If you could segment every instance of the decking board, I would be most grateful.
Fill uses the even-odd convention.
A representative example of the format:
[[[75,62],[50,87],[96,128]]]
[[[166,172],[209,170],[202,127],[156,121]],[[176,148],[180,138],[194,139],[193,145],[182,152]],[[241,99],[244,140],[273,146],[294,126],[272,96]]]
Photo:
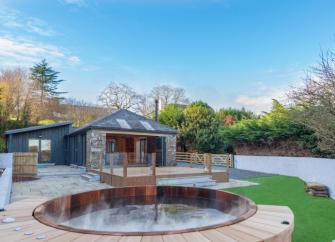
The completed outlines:
[[[187,240],[185,241],[192,242],[212,242],[209,240],[203,235],[199,232],[191,232],[189,233],[183,233],[182,236]]]
[[[14,223],[0,223],[0,240],[8,242],[26,242],[39,241],[62,242],[189,242],[255,242],[259,241],[270,242],[290,242],[294,224],[294,216],[291,210],[287,207],[267,205],[259,205],[256,214],[241,222],[227,226],[195,232],[149,236],[119,236],[97,235],[76,233],[58,229],[41,224],[32,217],[32,212],[35,207],[47,199],[30,199],[16,202],[7,206],[5,211],[0,212],[0,216],[1,220],[7,216],[16,218]],[[45,239],[41,240],[35,239],[39,235],[45,235]],[[280,222],[284,220],[288,221],[290,225],[284,225]],[[31,235],[25,235],[24,233],[30,231],[34,233]],[[16,227],[21,227],[21,231],[15,231]]]
[[[235,229],[230,226],[231,227],[223,228],[218,228],[217,230],[225,235],[230,237],[240,242],[258,242],[262,241],[262,239],[253,235],[250,235],[248,234]]]
[[[156,235],[154,236],[143,236],[141,240],[141,242],[163,242],[163,239],[161,235]]]
[[[213,242],[238,242],[238,241],[222,233],[221,233],[215,229],[210,229],[212,230],[207,230],[201,231],[202,236],[203,235],[209,240]]]

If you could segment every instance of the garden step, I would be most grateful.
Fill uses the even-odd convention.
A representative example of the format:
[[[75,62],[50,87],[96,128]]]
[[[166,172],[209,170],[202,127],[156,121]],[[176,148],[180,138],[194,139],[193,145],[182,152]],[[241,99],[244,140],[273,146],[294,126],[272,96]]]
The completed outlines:
[[[204,176],[187,176],[183,177],[167,178],[160,178],[159,180],[165,181],[166,180],[177,180],[183,182],[187,180],[188,181],[192,180],[199,181],[207,181],[212,179],[212,176],[208,175]]]
[[[94,173],[89,172],[87,173],[81,174],[81,177],[86,180],[89,181],[100,181],[100,177],[99,175]]]
[[[214,186],[216,185],[216,181],[211,178],[213,177],[209,176],[190,176],[188,177],[168,178],[164,178],[158,179],[157,184],[160,185],[182,186],[201,187],[205,187]]]

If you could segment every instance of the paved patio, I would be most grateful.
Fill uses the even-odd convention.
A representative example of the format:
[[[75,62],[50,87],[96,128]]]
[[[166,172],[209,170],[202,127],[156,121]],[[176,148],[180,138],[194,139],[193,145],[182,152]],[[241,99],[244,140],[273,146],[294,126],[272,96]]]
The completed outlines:
[[[38,169],[38,179],[28,181],[14,182],[12,187],[11,202],[12,202],[28,198],[35,198],[46,197],[50,198],[92,190],[110,188],[110,185],[103,183],[84,180],[80,175],[84,173],[86,169],[66,166],[51,166]],[[263,175],[260,173],[258,173],[234,169],[235,170],[230,169],[230,176],[232,177],[228,183],[219,183],[215,186],[209,188],[216,189],[220,189],[257,185],[257,183],[236,179],[236,177],[240,178],[249,178],[249,177]],[[262,174],[267,175],[269,174]]]
[[[33,198],[48,197],[50,198],[64,195],[77,193],[92,190],[107,188],[112,187],[107,184],[98,182],[86,181],[79,176],[85,171],[79,168],[75,168],[67,166],[50,166],[52,167],[40,168],[38,169],[39,175],[37,180],[26,181],[18,182],[13,183],[11,198],[11,202],[21,200],[27,198]]]

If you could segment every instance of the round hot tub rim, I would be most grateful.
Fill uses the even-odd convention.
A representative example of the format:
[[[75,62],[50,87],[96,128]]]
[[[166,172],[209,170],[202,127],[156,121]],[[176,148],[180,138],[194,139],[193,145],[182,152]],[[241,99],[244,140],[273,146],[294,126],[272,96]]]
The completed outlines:
[[[127,187],[111,188],[88,191],[55,198],[49,200],[41,204],[34,208],[32,215],[36,220],[45,225],[59,229],[71,232],[87,234],[103,235],[118,236],[134,236],[157,235],[177,234],[190,232],[194,232],[223,227],[235,224],[247,219],[254,215],[257,211],[257,205],[250,199],[246,197],[229,192],[205,188],[192,187],[172,186],[137,186],[135,187]],[[101,193],[112,190],[120,190],[124,189],[131,190],[138,190],[146,192],[141,195],[147,196],[147,190],[149,190],[149,195],[152,191],[156,191],[156,196],[158,188],[165,188],[174,191],[197,190],[199,195],[199,193],[203,192],[206,194],[218,194],[224,197],[228,195],[233,197],[237,199],[242,199],[247,203],[248,209],[237,217],[233,219],[220,223],[184,229],[155,231],[109,231],[97,230],[83,229],[59,224],[47,218],[44,214],[46,207],[51,204],[55,203],[55,201],[63,200],[75,196],[80,196],[85,194],[96,193]],[[210,200],[214,199],[206,197],[198,196],[194,197],[202,198]],[[136,196],[139,194],[128,192],[126,192],[127,195],[132,194]]]

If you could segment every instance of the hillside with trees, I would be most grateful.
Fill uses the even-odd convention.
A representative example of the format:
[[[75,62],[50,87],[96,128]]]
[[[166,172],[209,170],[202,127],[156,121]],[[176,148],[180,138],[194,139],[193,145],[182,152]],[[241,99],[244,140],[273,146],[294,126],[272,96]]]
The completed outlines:
[[[60,73],[56,71],[48,64],[46,60],[43,60],[28,70],[20,68],[15,68],[2,70],[0,74],[0,152],[5,151],[4,132],[9,129],[13,129],[27,127],[33,125],[39,125],[48,124],[61,121],[70,120],[77,126],[82,125],[108,113],[106,109],[101,107],[97,107],[88,103],[72,99],[64,99],[65,92],[59,91],[59,84],[63,82],[59,77]]]
[[[225,125],[220,128],[220,133],[227,149],[234,149],[234,151],[240,154],[267,155],[279,155],[302,156],[320,155],[320,150],[317,146],[316,141],[316,136],[312,130],[302,123],[295,120],[294,115],[297,111],[294,109],[286,108],[276,100],[273,100],[273,106],[271,111],[263,114],[259,117],[244,119],[231,125]]]
[[[56,71],[44,60],[32,67],[29,71],[19,68],[2,71],[0,75],[0,132],[1,136],[8,129],[26,127],[30,125],[43,124],[66,120],[72,121],[76,126],[80,126],[118,109],[128,109],[150,118],[154,117],[155,99],[159,100],[159,122],[178,129],[178,150],[185,151],[220,153],[225,152],[243,154],[335,157],[335,54],[329,51],[321,55],[320,64],[311,69],[305,80],[305,84],[289,93],[290,106],[286,106],[274,99],[271,112],[264,112],[259,115],[245,109],[223,108],[216,111],[206,103],[201,101],[190,102],[185,90],[167,85],[160,85],[153,88],[148,94],[138,93],[125,83],[112,82],[99,94],[98,105],[91,104],[71,98],[65,99],[58,88],[63,80],[59,78],[60,73]],[[0,150],[5,150],[4,138],[0,138]]]
[[[216,112],[207,104],[202,102],[196,102],[181,108],[174,105],[167,105],[158,117],[161,122],[179,129],[178,139],[179,149],[185,151],[210,152],[226,152],[242,154],[264,155],[335,157],[335,54],[329,51],[321,56],[320,64],[312,68],[306,77],[304,86],[294,90],[288,95],[291,105],[286,106],[274,99],[271,112],[263,112],[260,116],[244,109],[223,108]]]
[[[125,83],[111,82],[100,94],[96,104],[94,104],[73,98],[65,98],[65,92],[60,91],[59,85],[65,80],[60,78],[61,73],[54,70],[45,59],[28,69],[16,68],[0,70],[0,152],[5,151],[4,133],[6,130],[26,127],[34,125],[42,125],[64,121],[72,121],[74,126],[82,126],[98,118],[105,116],[118,109],[127,109],[148,117],[153,119],[155,108],[155,99],[160,100],[160,109],[172,103],[176,105],[183,106],[189,102],[184,89],[165,85],[161,85],[153,87],[149,94],[138,93]]]
[[[201,101],[194,102],[184,107],[179,107],[173,104],[168,105],[159,113],[159,121],[174,128],[178,129],[178,149],[182,151],[208,152],[217,153],[227,152],[232,153],[262,155],[280,155],[303,156],[323,156],[329,154],[318,147],[318,139],[313,129],[296,119],[296,116],[299,111],[295,108],[288,108],[284,106],[276,100],[273,100],[273,106],[271,112],[266,112],[261,115],[257,115],[243,109],[239,110],[230,108],[226,109],[221,109],[216,112],[207,104]]]

